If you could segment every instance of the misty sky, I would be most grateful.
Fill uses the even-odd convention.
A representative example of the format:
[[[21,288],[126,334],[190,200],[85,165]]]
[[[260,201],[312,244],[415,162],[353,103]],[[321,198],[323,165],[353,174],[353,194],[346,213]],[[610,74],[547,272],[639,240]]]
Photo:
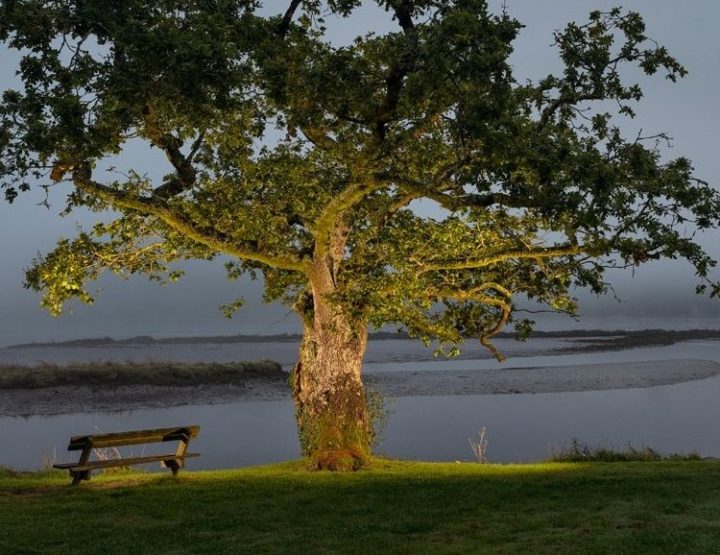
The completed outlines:
[[[21,195],[12,206],[0,201],[0,346],[30,340],[61,340],[87,336],[186,335],[293,332],[299,329],[296,318],[285,307],[262,305],[260,283],[226,281],[221,263],[194,263],[187,265],[187,275],[181,282],[162,287],[141,278],[123,282],[110,275],[97,285],[102,289],[93,306],[72,305],[72,311],[55,320],[39,308],[39,295],[22,289],[23,270],[38,253],[49,251],[60,236],[74,236],[78,226],[89,226],[97,216],[78,212],[64,219],[57,216],[63,207],[63,190],[52,193],[50,210],[38,205],[45,195],[38,191]],[[644,14],[648,34],[669,49],[689,71],[689,76],[675,85],[661,78],[649,79],[633,74],[643,85],[646,97],[637,109],[638,117],[623,126],[629,136],[635,136],[642,127],[645,136],[666,130],[674,139],[667,156],[687,156],[693,160],[697,176],[720,185],[720,163],[716,136],[720,127],[720,41],[717,37],[720,3],[715,0],[680,2],[676,0],[628,0],[622,3],[603,0],[506,0],[508,11],[526,26],[519,37],[512,60],[517,80],[536,79],[560,68],[551,33],[569,21],[584,21],[591,9],[607,9],[618,4]],[[614,272],[610,278],[623,305],[610,298],[594,299],[578,293],[584,303],[580,313],[584,316],[637,314],[661,318],[674,315],[720,316],[720,301],[694,296],[695,281],[688,266],[678,261],[648,264],[634,272]],[[386,31],[394,26],[386,14],[368,3],[349,21],[329,21],[329,32],[333,41],[348,42],[358,30]],[[168,171],[167,162],[157,153],[135,146],[121,161],[158,178]],[[16,55],[0,44],[0,91],[16,85]],[[249,302],[231,321],[223,318],[217,306],[232,300],[240,294]],[[720,232],[703,236],[701,241],[713,256],[720,257]],[[286,1],[266,0],[264,9],[279,12],[285,8]],[[499,8],[500,0],[490,2]]]

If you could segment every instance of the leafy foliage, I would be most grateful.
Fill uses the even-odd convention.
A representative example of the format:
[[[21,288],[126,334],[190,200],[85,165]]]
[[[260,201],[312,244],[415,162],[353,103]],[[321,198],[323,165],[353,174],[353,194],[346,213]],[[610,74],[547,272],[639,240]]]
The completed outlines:
[[[67,208],[115,209],[118,219],[62,242],[27,273],[27,286],[45,291],[45,307],[57,314],[69,298],[92,299],[86,285],[105,270],[175,279],[171,264],[183,259],[229,256],[229,276],[258,271],[264,276],[267,301],[282,299],[305,318],[312,314],[312,298],[322,290],[344,314],[378,327],[392,322],[426,341],[441,340],[451,352],[467,337],[477,337],[492,350],[489,338],[515,317],[514,298],[521,294],[559,311],[574,313],[573,286],[586,286],[599,293],[605,292],[604,269],[664,258],[685,258],[696,268],[702,290],[720,291],[707,277],[715,263],[684,231],[689,223],[697,229],[717,228],[720,200],[715,190],[695,177],[688,159],[663,160],[660,149],[664,136],[625,138],[616,119],[634,116],[633,105],[643,97],[640,86],[623,80],[622,68],[631,65],[674,81],[687,72],[664,48],[648,38],[640,14],[618,10],[591,13],[587,24],[571,23],[554,38],[564,69],[537,82],[517,83],[507,60],[521,25],[507,14],[492,14],[484,0],[377,0],[380,11],[398,23],[396,32],[360,35],[346,45],[331,44],[325,36],[327,14],[351,18],[359,0],[291,1],[276,15],[253,0],[127,2],[24,0],[1,0],[0,40],[21,53],[22,90],[5,90],[0,108],[0,178],[8,202],[32,185],[72,181]],[[95,169],[138,139],[165,153],[171,170],[162,183],[153,183],[133,168],[124,179],[101,183]],[[420,216],[412,204],[422,198],[444,208],[437,220]],[[528,334],[530,322],[518,321],[519,332]]]

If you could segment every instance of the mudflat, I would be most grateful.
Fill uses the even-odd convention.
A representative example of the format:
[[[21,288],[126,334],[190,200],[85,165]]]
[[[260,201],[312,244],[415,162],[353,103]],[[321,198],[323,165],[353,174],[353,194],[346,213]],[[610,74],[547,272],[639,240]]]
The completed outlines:
[[[453,371],[433,371],[380,373],[368,376],[366,382],[379,388],[388,396],[403,396],[506,394],[529,394],[645,388],[709,378],[720,374],[720,362],[684,358],[684,360],[678,360],[575,365],[544,367],[488,369]]]
[[[390,397],[441,395],[524,394],[642,388],[672,384],[708,378],[720,375],[720,362],[693,359],[578,365],[548,367],[434,371],[416,371],[370,373],[364,380],[371,387]],[[238,384],[146,385],[86,386],[70,385],[29,389],[0,389],[0,416],[51,415],[100,411],[107,412],[189,405],[219,404],[246,400],[261,401],[291,399],[286,374],[271,376],[257,376]]]

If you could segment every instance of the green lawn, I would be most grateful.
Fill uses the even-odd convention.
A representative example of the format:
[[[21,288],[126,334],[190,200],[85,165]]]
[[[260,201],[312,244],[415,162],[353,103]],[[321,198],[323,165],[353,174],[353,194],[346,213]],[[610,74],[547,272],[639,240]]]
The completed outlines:
[[[720,463],[709,461],[622,463],[555,463],[522,465],[434,464],[378,460],[370,470],[346,474],[308,473],[301,462],[219,472],[184,472],[176,480],[166,474],[128,473],[100,476],[77,487],[69,487],[65,473],[21,474],[0,470],[0,554],[21,553],[213,553],[529,553],[716,553],[720,551]]]

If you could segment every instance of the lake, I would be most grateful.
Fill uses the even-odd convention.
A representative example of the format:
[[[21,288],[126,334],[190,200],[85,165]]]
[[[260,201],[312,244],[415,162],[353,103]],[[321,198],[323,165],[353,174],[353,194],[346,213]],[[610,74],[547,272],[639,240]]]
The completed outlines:
[[[574,437],[591,444],[617,448],[649,446],[664,453],[697,451],[704,456],[720,456],[720,376],[673,385],[621,390],[531,394],[403,397],[388,400],[392,410],[379,452],[391,457],[427,460],[474,460],[469,441],[485,426],[488,440],[487,457],[492,462],[520,462],[546,458],[551,448],[569,444]],[[44,417],[0,417],[0,465],[21,468],[40,468],[46,460],[68,461],[72,459],[65,450],[70,435],[192,424],[199,424],[202,432],[192,447],[203,455],[188,462],[191,469],[210,469],[259,464],[295,458],[300,454],[290,398],[270,401],[246,401],[226,404],[186,406],[108,413],[96,412]],[[564,355],[542,354],[557,346],[558,340],[527,344],[505,366],[527,368],[585,364],[694,359],[720,361],[720,341],[691,341],[665,347]],[[498,364],[487,358],[455,360],[422,360],[421,351],[395,341],[382,341],[370,348],[366,372],[414,372],[426,370],[491,368]],[[291,348],[284,344],[243,346],[246,352],[265,350],[284,356]],[[67,354],[53,347],[54,359],[99,360],[77,350]],[[209,347],[186,348],[200,360]],[[122,361],[128,358],[127,349],[111,355]],[[2,356],[19,357],[24,354],[3,349]],[[220,358],[231,355],[216,346],[214,355]]]

